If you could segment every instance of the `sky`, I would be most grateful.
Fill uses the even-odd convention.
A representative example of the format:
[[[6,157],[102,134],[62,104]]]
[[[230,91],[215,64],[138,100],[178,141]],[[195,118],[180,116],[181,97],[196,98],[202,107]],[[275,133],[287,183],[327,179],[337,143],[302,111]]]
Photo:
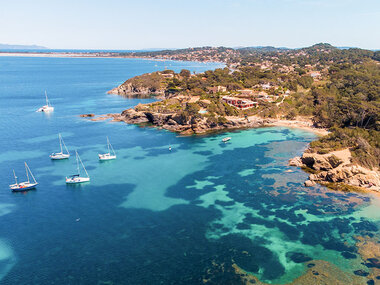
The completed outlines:
[[[95,0],[0,0],[0,44],[34,44],[56,49],[137,49],[160,48],[179,48],[203,46],[226,46],[230,47],[247,46],[270,46],[295,48],[308,46],[322,42],[329,43],[335,46],[345,46],[372,49],[380,49],[380,0],[206,0],[109,0],[105,1]]]

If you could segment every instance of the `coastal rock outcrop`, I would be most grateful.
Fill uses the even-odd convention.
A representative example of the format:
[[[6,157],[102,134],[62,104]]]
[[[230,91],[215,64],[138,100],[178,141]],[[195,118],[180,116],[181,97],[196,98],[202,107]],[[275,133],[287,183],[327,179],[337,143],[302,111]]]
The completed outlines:
[[[149,122],[148,118],[147,118],[143,112],[140,112],[133,109],[127,109],[122,112],[120,118],[123,121],[133,124],[137,124],[142,123]]]
[[[95,114],[91,114],[93,113],[89,114],[84,114],[78,115],[81,117],[86,118],[95,117]]]
[[[316,182],[312,180],[306,180],[304,183],[305,186],[307,187],[311,187],[316,185]]]
[[[108,91],[108,94],[113,94],[130,96],[137,95],[152,95],[150,94],[163,95],[165,92],[166,86],[165,81],[165,77],[161,73],[157,72],[152,72],[154,73],[149,73],[134,77],[129,79],[122,84],[117,87],[112,89],[113,90]]]
[[[290,159],[288,163],[289,166],[293,166],[300,167],[304,164],[303,163],[301,159],[301,157],[295,157],[291,159]]]
[[[229,117],[223,117],[223,120],[211,120],[206,117],[185,116],[183,113],[169,112],[155,112],[143,107],[142,105],[133,109],[124,110],[120,115],[116,114],[112,115],[113,121],[121,121],[132,124],[150,123],[155,126],[172,131],[181,133],[183,135],[201,134],[213,131],[226,129],[249,128],[264,126],[272,122],[268,119],[258,118],[251,118],[249,121],[243,118]]]
[[[315,183],[322,182],[342,183],[351,186],[360,187],[377,191],[380,191],[380,172],[376,169],[373,170],[351,163],[351,153],[349,149],[343,149],[345,150],[336,151],[325,154],[306,152],[300,157],[295,157],[289,161],[289,165],[296,166],[307,167],[316,173],[309,174],[309,179],[305,182],[305,186],[309,187],[315,185]]]

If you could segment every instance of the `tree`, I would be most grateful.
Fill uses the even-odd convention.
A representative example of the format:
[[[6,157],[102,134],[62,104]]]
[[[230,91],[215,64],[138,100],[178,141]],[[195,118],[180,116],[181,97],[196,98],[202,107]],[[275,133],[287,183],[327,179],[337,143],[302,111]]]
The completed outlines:
[[[308,89],[311,87],[314,81],[312,77],[310,76],[301,76],[298,80],[298,84],[300,84],[303,88]]]
[[[185,78],[189,78],[191,75],[190,71],[186,69],[182,69],[180,72],[180,76],[184,77]]]

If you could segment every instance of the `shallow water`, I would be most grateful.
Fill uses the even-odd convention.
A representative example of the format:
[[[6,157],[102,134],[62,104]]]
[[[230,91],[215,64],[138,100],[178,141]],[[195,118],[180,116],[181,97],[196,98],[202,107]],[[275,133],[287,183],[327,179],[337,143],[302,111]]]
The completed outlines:
[[[159,62],[131,59],[5,58],[0,58],[0,190],[0,255],[0,278],[3,284],[200,284],[205,277],[217,284],[242,282],[231,268],[233,263],[268,283],[288,283],[301,275],[307,270],[306,261],[318,259],[325,260],[350,273],[359,269],[368,270],[361,262],[353,236],[369,234],[378,237],[379,216],[376,209],[377,201],[371,203],[370,197],[359,194],[334,192],[320,186],[305,188],[301,185],[308,175],[298,169],[286,165],[289,158],[299,154],[316,135],[300,130],[281,128],[265,128],[199,137],[180,137],[173,133],[152,128],[142,128],[122,123],[94,122],[77,117],[84,112],[100,114],[118,112],[142,102],[150,102],[155,99],[129,99],[113,95],[106,95],[107,91],[132,76],[168,67],[177,71],[183,68],[198,72],[218,65],[177,62]],[[75,173],[75,161],[73,157],[65,161],[50,161],[48,154],[59,149],[57,133],[61,132],[70,151],[78,150],[91,178],[91,182],[80,186],[65,186],[64,177]],[[23,163],[26,159],[39,184],[37,190],[26,193],[10,193],[7,185],[13,182],[12,169],[16,170],[21,180],[24,176]],[[97,154],[105,151],[107,134],[116,151],[118,160],[99,163]],[[35,113],[36,109],[44,104],[43,92],[45,88],[56,110],[50,115]],[[227,144],[220,141],[225,135],[233,138]],[[220,270],[219,264],[224,264],[224,270]]]

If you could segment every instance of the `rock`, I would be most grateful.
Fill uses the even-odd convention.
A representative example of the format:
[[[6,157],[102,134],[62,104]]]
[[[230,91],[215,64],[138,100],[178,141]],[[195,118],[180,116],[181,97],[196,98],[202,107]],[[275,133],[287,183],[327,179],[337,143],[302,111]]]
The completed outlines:
[[[316,185],[316,182],[315,181],[307,180],[304,182],[304,185],[307,187],[311,187]]]
[[[122,84],[115,88],[107,92],[110,94],[125,95],[129,96],[140,95],[145,95],[156,94],[161,95],[165,93],[165,84],[164,77],[158,72],[152,72],[154,73],[149,73],[134,77],[129,79]]]
[[[181,132],[181,135],[193,135],[194,133],[194,131],[190,128],[188,129],[187,129]]]
[[[149,122],[149,120],[145,114],[144,112],[133,110],[135,109],[127,109],[121,113],[122,120],[128,123],[135,124]]]
[[[341,183],[352,186],[365,188],[380,192],[380,174],[378,170],[373,170],[367,169],[358,165],[353,165],[351,162],[349,149],[337,151],[331,153],[323,154],[312,153],[308,150],[301,156],[301,166],[305,166],[318,172],[310,175],[309,180],[305,182],[305,186],[313,186],[313,182],[324,182]],[[298,167],[299,162],[297,158],[289,160],[289,165],[297,165]]]
[[[179,124],[171,118],[167,121],[167,125],[169,125],[173,126]]]
[[[380,269],[380,263],[378,259],[376,258],[368,258],[367,260],[370,265],[372,265],[369,267],[374,267]]]
[[[310,174],[309,176],[309,180],[312,181],[314,181],[319,180],[318,176],[315,174]]]
[[[308,167],[317,170],[329,170],[333,168],[329,161],[328,162],[328,158],[322,155],[314,153],[304,153],[301,158],[302,163],[306,165]]]
[[[303,165],[301,158],[302,157],[293,157],[295,158],[290,159],[288,163],[289,166],[293,166],[300,167]]]
[[[86,118],[90,117],[94,117],[96,115],[94,114],[82,114],[78,116]]]
[[[313,259],[303,253],[295,252],[289,252],[285,255],[288,257],[294,262],[297,263],[302,263],[307,262],[312,260]]]
[[[346,251],[342,251],[344,252],[341,252],[341,254],[344,258],[349,259],[355,259],[357,256],[354,254]]]
[[[329,156],[327,157],[327,161],[329,162],[332,167],[332,168],[336,168],[337,167],[341,164],[343,163],[343,161],[334,155]]]
[[[364,277],[369,275],[369,273],[364,271],[365,270],[358,270],[354,271],[354,274],[359,276],[363,276]]]

